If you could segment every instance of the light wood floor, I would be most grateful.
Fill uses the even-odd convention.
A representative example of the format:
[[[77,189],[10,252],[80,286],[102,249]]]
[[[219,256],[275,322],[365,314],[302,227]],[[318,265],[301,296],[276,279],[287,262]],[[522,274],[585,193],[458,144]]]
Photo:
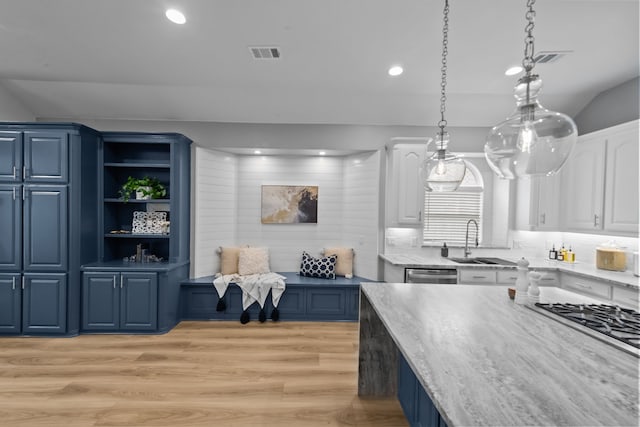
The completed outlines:
[[[407,426],[396,399],[362,399],[357,396],[357,363],[358,323],[268,322],[263,324],[253,321],[246,325],[235,322],[183,322],[166,335],[83,335],[72,338],[0,338],[0,426],[63,426],[368,426]]]

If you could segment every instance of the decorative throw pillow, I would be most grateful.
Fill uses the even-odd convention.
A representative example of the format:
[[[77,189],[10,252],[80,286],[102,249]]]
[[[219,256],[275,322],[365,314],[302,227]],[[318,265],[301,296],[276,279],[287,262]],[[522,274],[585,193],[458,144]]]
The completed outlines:
[[[336,279],[335,269],[337,257],[336,255],[320,258],[315,258],[311,256],[306,252],[303,252],[300,270],[300,276],[314,277],[328,279]]]
[[[324,256],[337,255],[336,270],[336,275],[340,276],[353,277],[353,262],[354,252],[352,248],[335,247],[337,248],[330,248],[324,249]]]
[[[238,273],[238,268],[239,254],[242,247],[220,247],[220,266],[221,274],[224,275],[234,274]]]
[[[250,248],[243,248],[240,250],[238,262],[238,273],[241,275],[246,275],[264,273],[270,273],[269,262],[269,257],[268,248],[248,247]]]

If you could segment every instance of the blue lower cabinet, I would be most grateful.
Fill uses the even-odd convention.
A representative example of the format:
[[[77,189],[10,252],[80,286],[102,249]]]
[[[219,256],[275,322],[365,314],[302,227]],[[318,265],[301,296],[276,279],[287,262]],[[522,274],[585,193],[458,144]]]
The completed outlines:
[[[411,427],[446,427],[446,424],[426,392],[416,377],[413,371],[406,360],[401,353],[399,353],[398,362],[398,392],[397,397],[405,415]]]
[[[21,274],[17,273],[0,273],[0,334],[20,334],[21,332],[22,294],[21,283]]]
[[[82,331],[103,331],[107,332],[126,331],[155,331],[158,326],[158,284],[157,273],[137,272],[84,272],[82,283]]]
[[[340,319],[344,319],[346,315],[346,292],[342,289],[333,289],[329,288],[321,289],[315,289],[307,288],[307,315],[311,317],[316,316],[323,316],[329,319],[333,318]]]
[[[291,287],[286,289],[284,293],[281,296],[278,305],[281,320],[305,320],[305,308],[306,304],[305,295],[305,289]]]
[[[67,306],[66,302],[67,294],[67,276],[63,273],[24,273],[23,277],[24,281],[22,300],[22,334],[29,334],[66,333]]]

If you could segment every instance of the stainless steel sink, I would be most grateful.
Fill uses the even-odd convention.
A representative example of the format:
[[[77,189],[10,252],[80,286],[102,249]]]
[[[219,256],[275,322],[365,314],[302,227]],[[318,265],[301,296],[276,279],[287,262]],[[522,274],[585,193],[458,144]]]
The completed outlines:
[[[502,265],[513,266],[518,265],[514,262],[510,261],[504,259],[491,257],[476,257],[472,258],[448,258],[452,261],[463,264],[489,265]]]

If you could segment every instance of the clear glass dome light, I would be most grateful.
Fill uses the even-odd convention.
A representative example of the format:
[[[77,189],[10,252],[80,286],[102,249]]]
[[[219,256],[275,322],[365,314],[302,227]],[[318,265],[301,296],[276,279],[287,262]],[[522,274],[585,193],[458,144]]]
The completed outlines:
[[[532,176],[544,176],[556,174],[567,160],[577,140],[577,128],[572,119],[564,114],[547,110],[538,102],[537,97],[543,84],[537,75],[526,75],[519,80],[514,91],[517,107],[511,116],[491,129],[484,148],[486,158],[489,165],[499,177],[510,179]]]
[[[428,158],[423,161],[420,172],[422,181],[425,188],[429,191],[440,192],[455,191],[460,185],[464,177],[466,170],[466,165],[465,161],[447,150],[449,139],[449,134],[446,132],[438,134],[438,138],[436,142],[437,150]]]

